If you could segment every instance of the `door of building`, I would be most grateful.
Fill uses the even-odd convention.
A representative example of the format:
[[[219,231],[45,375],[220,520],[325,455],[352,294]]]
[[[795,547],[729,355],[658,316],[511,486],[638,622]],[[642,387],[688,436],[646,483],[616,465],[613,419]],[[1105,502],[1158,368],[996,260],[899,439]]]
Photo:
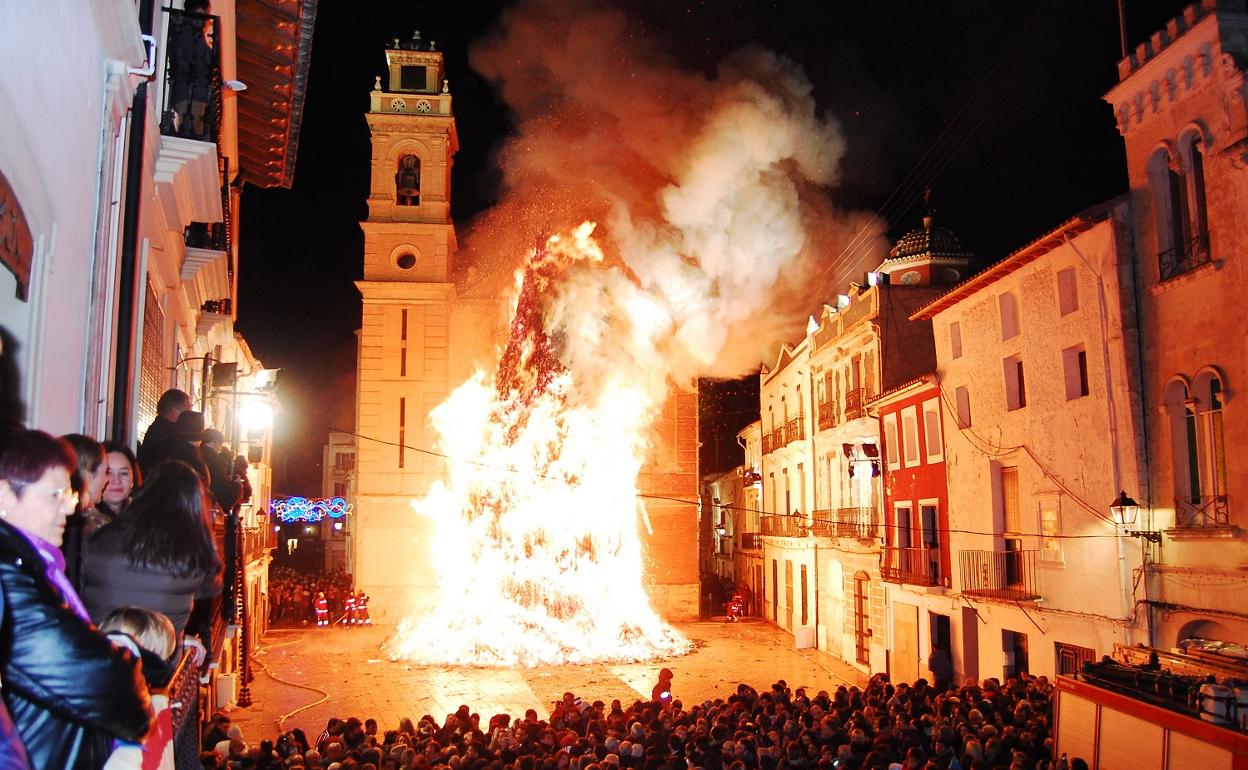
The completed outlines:
[[[918,607],[895,601],[892,606],[893,636],[893,646],[891,660],[890,681],[897,683],[901,682],[912,683],[920,677]]]
[[[854,600],[854,614],[856,661],[861,664],[869,664],[869,641],[870,633],[868,620],[869,604],[869,577],[864,573],[857,573],[854,579],[855,583]]]
[[[978,640],[979,626],[981,622],[977,610],[971,607],[963,607],[961,619],[962,635],[962,673],[964,677],[978,682],[980,678]],[[955,661],[955,670],[957,665]]]
[[[778,615],[779,597],[778,588],[779,584],[778,573],[778,560],[772,559],[771,584],[772,588],[771,593],[772,622],[778,622]]]
[[[791,559],[786,559],[785,566],[785,619],[784,628],[793,631],[794,588],[793,581],[793,563]]]

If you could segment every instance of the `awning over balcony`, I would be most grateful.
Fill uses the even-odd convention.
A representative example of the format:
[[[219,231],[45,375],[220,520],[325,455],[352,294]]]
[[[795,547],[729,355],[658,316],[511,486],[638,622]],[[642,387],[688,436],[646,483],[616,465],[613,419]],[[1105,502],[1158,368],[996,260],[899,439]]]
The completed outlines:
[[[246,96],[238,99],[240,171],[245,181],[260,187],[291,187],[306,92],[317,0],[236,0],[238,78],[247,85]]]

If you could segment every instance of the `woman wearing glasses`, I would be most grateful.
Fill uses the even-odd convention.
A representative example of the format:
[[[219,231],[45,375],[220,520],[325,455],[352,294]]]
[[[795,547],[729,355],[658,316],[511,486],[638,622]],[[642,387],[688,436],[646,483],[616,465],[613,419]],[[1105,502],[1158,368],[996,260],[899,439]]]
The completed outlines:
[[[0,439],[0,604],[0,690],[21,742],[13,746],[0,735],[0,756],[24,746],[31,766],[39,768],[75,768],[102,767],[112,751],[114,739],[137,743],[148,730],[151,714],[147,691],[135,658],[114,646],[91,625],[86,610],[64,574],[60,547],[66,519],[78,503],[70,482],[76,459],[68,444],[39,431],[14,428]]]

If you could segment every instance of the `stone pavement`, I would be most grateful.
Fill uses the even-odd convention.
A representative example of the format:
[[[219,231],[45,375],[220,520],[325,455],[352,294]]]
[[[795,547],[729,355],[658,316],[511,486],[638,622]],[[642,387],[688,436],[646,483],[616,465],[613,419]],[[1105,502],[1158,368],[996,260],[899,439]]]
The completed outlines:
[[[688,704],[731,695],[741,681],[763,690],[779,679],[814,692],[847,684],[863,685],[866,677],[842,661],[817,650],[795,650],[791,635],[763,620],[730,624],[714,621],[677,624],[677,628],[696,644],[693,652],[679,658],[647,663],[505,669],[438,667],[391,662],[378,649],[392,626],[273,629],[266,634],[253,659],[252,707],[232,709],[231,716],[249,742],[275,737],[279,729],[301,728],[312,737],[321,731],[330,716],[376,718],[382,730],[396,727],[401,716],[418,719],[427,712],[440,722],[464,703],[486,720],[497,712],[520,716],[529,707],[546,717],[553,702],[569,690],[588,700],[620,698],[626,704],[638,698],[648,698],[660,667],[674,670],[673,694]]]

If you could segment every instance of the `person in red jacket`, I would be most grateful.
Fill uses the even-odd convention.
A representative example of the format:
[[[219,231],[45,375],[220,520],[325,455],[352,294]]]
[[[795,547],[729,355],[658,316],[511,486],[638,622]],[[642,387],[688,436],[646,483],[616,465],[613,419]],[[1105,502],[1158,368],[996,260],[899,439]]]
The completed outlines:
[[[314,605],[317,626],[327,626],[329,613],[328,602],[323,591],[318,593]]]
[[[368,606],[369,596],[361,589],[355,599],[356,615],[357,623],[365,625],[371,625],[371,619],[369,613]]]
[[[348,592],[345,600],[343,622],[345,624],[352,625],[356,624],[356,602],[354,596]]]

